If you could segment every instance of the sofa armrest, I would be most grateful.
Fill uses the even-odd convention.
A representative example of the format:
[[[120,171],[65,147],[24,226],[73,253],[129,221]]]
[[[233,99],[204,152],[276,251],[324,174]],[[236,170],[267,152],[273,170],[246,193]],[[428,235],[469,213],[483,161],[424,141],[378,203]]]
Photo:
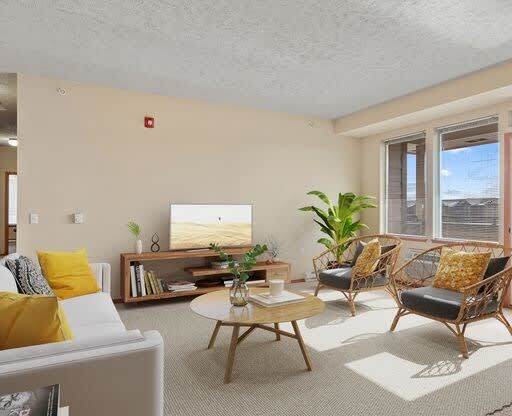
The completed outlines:
[[[157,331],[150,331],[143,334],[140,339],[129,342],[76,350],[48,356],[39,356],[20,361],[10,361],[0,365],[0,392],[22,391],[59,383],[61,387],[61,406],[69,406],[72,416],[109,415],[140,416],[138,415],[163,416],[163,339]]]
[[[107,293],[111,293],[111,267],[109,263],[91,263],[90,265],[91,269],[97,280],[99,286],[103,292]]]

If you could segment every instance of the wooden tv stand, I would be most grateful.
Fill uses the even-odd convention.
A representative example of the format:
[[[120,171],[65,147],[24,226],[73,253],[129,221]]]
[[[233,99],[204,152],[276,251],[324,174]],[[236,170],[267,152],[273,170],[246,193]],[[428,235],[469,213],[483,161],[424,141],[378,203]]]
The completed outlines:
[[[166,292],[154,295],[149,295],[142,297],[131,297],[131,285],[130,266],[132,262],[139,262],[143,263],[147,262],[181,260],[204,258],[204,266],[186,267],[183,270],[188,273],[191,278],[219,275],[227,276],[230,273],[225,269],[214,269],[209,266],[207,259],[214,257],[219,257],[217,253],[208,249],[206,250],[188,250],[157,252],[145,252],[140,254],[132,253],[123,253],[120,255],[121,277],[121,294],[123,302],[131,303],[181,297],[194,296],[218,290],[226,289],[223,285],[208,287],[199,287],[195,290],[178,292]],[[277,262],[268,264],[265,262],[258,262],[251,270],[258,280],[282,279],[290,283],[290,264],[283,262]],[[228,248],[223,251],[234,257],[241,256],[251,249],[251,247],[243,248]]]

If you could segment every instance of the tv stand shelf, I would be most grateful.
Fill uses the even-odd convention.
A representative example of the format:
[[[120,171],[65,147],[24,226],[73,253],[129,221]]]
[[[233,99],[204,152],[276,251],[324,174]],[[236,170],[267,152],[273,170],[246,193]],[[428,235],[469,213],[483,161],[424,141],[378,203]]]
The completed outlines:
[[[229,274],[229,271],[226,269],[216,269],[209,267],[186,267],[184,270],[190,274],[195,277],[204,276]],[[265,262],[259,262],[250,270],[253,271],[271,270],[278,269],[285,269],[289,266],[287,263],[277,262],[269,264]]]
[[[140,254],[132,253],[123,253],[120,255],[121,277],[121,294],[124,303],[133,303],[147,301],[152,301],[171,298],[195,296],[218,290],[222,290],[226,289],[223,285],[208,287],[199,287],[195,290],[190,291],[172,292],[166,292],[154,295],[149,295],[142,297],[131,297],[131,287],[130,266],[132,262],[141,262],[166,261],[205,258],[205,265],[198,267],[186,267],[183,269],[193,277],[211,276],[220,275],[229,275],[228,269],[214,269],[209,266],[208,259],[214,257],[218,257],[217,253],[211,250],[179,250],[181,251],[154,252],[145,252]],[[290,264],[283,262],[276,262],[268,264],[265,262],[259,262],[250,270],[260,280],[268,280],[274,278],[282,279],[289,283],[290,280]],[[226,248],[224,251],[228,254],[236,257],[244,254],[252,248],[250,247],[243,247],[239,248]]]

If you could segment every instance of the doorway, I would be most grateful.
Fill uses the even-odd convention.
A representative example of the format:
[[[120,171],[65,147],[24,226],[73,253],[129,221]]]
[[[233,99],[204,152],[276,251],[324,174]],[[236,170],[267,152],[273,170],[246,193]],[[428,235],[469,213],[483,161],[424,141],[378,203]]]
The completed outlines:
[[[0,175],[3,174],[5,178],[0,178],[0,198],[4,198],[0,203],[0,210],[5,211],[0,213],[0,255],[5,255],[11,253],[16,252],[17,236],[17,148],[18,141],[17,134],[17,74],[13,73],[0,73]]]
[[[4,215],[5,232],[4,241],[4,254],[7,255],[16,252],[17,233],[17,172],[6,172],[5,175],[4,190],[5,194],[4,198],[5,202]]]

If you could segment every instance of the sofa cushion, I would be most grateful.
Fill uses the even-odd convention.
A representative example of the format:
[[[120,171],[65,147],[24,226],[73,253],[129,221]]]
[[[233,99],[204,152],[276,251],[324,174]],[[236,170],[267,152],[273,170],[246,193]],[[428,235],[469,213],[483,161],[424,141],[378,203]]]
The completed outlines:
[[[381,245],[378,239],[373,239],[365,245],[362,252],[358,257],[355,264],[352,268],[352,274],[355,276],[365,276],[375,271],[377,267],[381,253]]]
[[[20,257],[20,254],[18,253],[12,253],[5,256],[0,259],[0,265],[5,266],[6,266],[7,259],[8,260],[12,260],[16,259]]]
[[[70,298],[98,292],[100,289],[88,263],[87,254],[85,248],[74,252],[38,252],[37,255],[44,275],[55,292],[61,299],[66,299]]]
[[[328,286],[336,287],[336,288],[349,291],[352,277],[352,267],[344,267],[335,269],[325,270],[319,273],[319,278],[320,282]],[[379,275],[371,279],[362,279],[355,284],[353,289],[361,289],[370,286],[374,287],[381,286],[385,286],[387,283],[387,276]]]
[[[432,287],[431,285],[425,287],[417,288],[404,291],[401,295],[401,300],[404,306],[413,311],[440,318],[450,320],[455,320],[458,316],[463,299],[462,293],[446,289]],[[494,299],[488,304],[485,312],[491,312],[497,310],[498,302]],[[467,313],[471,317],[471,310]]]
[[[0,291],[11,292],[18,293],[18,290],[15,279],[13,275],[10,271],[10,270],[5,267],[1,265],[0,266]]]
[[[19,256],[18,258],[6,260],[6,267],[12,272],[19,290],[22,293],[30,295],[39,294],[49,296],[54,296],[54,294],[45,278],[42,274],[38,264],[31,259],[25,256]]]
[[[73,335],[69,327],[65,314],[56,297],[45,296],[41,295],[30,295],[7,292],[0,292],[0,349],[9,349],[63,341],[73,339]]]
[[[465,288],[481,281],[487,268],[491,256],[491,252],[473,252],[457,251],[447,247],[442,247],[441,256],[433,284],[436,288],[443,288],[456,291],[461,291]]]
[[[116,309],[109,294],[101,292],[91,294],[62,300],[60,302],[66,314],[70,326],[76,339],[80,338],[117,332],[121,332],[126,330]]]
[[[11,363],[26,361],[26,360],[47,357],[54,357],[72,352],[92,350],[103,347],[107,347],[134,342],[139,342],[145,339],[139,330],[126,331],[103,335],[48,344],[44,344],[0,351],[0,365]]]

